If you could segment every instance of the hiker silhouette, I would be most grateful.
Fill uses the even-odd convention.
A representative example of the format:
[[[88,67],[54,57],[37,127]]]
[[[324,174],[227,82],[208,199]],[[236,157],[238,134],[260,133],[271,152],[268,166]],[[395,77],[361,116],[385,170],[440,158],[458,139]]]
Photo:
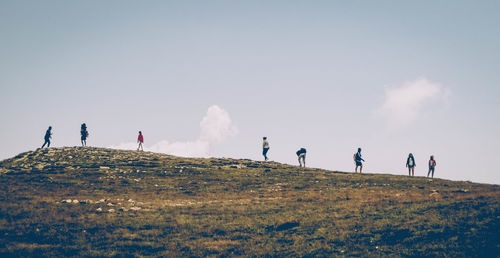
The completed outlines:
[[[263,137],[263,151],[262,153],[264,157],[265,162],[266,161],[268,160],[267,153],[268,152],[270,147],[269,143],[267,139],[267,137]]]
[[[137,150],[139,151],[140,148],[142,152],[143,150],[143,145],[144,139],[141,131],[139,131],[139,133],[137,141],[139,145],[138,146]]]
[[[80,135],[81,133],[81,139],[82,147],[86,146],[86,140],[89,134],[87,130],[87,127],[85,123],[84,122],[81,126]]]
[[[414,176],[414,169],[416,165],[414,157],[412,153],[410,153],[407,159],[406,166],[407,168],[408,166],[409,176]]]
[[[431,172],[432,172],[432,179],[434,175],[434,171],[436,166],[436,162],[434,158],[434,155],[432,155],[430,156],[429,165],[429,170],[427,176],[428,178]]]
[[[356,152],[353,157],[356,166],[355,169],[355,173],[357,173],[357,170],[359,166],[360,168],[360,173],[362,173],[363,163],[361,163],[365,161],[362,157],[361,152],[361,148],[358,148],[357,154]]]
[[[50,147],[50,141],[52,133],[51,131],[52,127],[50,126],[49,126],[44,137],[44,143],[41,148],[44,148],[47,143],[47,147]]]
[[[299,165],[301,167],[305,167],[306,165],[305,160],[306,156],[306,152],[307,152],[305,148],[300,148],[302,149],[299,149],[296,153],[298,157]]]

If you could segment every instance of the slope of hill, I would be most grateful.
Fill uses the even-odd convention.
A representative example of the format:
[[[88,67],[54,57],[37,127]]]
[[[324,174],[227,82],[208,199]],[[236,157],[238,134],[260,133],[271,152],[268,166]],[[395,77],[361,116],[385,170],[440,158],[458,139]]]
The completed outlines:
[[[24,153],[0,163],[0,255],[31,256],[162,256],[232,256],[236,255],[269,256],[329,256],[336,255],[357,256],[497,256],[500,252],[500,186],[403,176],[344,173],[248,160],[182,158],[156,153],[73,147],[44,149]]]

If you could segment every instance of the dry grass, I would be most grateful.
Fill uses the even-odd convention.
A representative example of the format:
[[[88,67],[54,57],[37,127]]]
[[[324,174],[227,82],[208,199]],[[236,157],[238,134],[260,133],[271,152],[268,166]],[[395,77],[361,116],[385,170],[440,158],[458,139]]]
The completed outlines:
[[[287,256],[388,256],[497,256],[500,250],[500,186],[402,176],[341,173],[316,169],[305,169],[281,164],[229,159],[189,159],[157,154],[92,148],[63,148],[59,149],[45,149],[21,154],[0,164],[0,255],[31,256]]]

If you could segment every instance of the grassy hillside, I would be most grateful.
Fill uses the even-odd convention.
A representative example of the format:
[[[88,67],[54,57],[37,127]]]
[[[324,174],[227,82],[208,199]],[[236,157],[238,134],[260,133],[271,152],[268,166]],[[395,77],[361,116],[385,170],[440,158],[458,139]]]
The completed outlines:
[[[154,153],[91,148],[53,148],[24,153],[0,163],[0,255],[31,256],[134,256],[329,256],[477,256],[499,256],[500,249],[500,186],[403,176],[342,173],[316,169],[306,169],[272,162],[266,163],[247,160],[182,158]]]

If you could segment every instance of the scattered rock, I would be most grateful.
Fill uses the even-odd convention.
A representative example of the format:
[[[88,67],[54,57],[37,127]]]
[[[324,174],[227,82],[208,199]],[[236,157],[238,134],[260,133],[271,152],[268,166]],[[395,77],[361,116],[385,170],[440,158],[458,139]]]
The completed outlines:
[[[115,212],[115,209],[110,209],[107,211],[111,213]]]
[[[139,207],[131,207],[130,210],[134,210],[135,211],[140,210],[143,208]]]
[[[102,211],[102,207],[101,209],[100,207],[95,210],[101,212]]]
[[[275,229],[277,231],[282,231],[290,229],[296,227],[300,225],[300,222],[298,221],[292,221],[290,222],[286,222],[277,226]]]
[[[42,170],[46,167],[42,164],[38,164],[33,167],[39,170]]]

